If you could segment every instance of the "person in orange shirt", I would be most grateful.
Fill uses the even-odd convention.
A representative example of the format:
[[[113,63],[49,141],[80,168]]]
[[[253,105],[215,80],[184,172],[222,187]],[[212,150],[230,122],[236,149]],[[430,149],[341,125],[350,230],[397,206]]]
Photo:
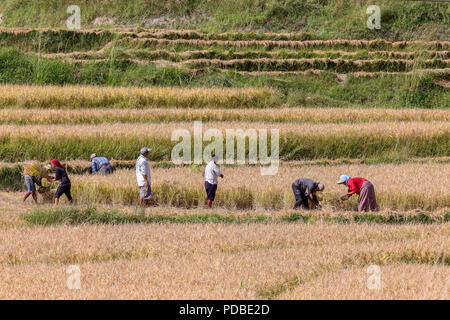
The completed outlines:
[[[378,210],[378,206],[376,200],[374,188],[373,184],[365,178],[357,177],[350,177],[347,175],[341,175],[339,181],[336,183],[340,184],[344,184],[348,187],[348,191],[346,195],[343,195],[340,199],[344,201],[349,199],[353,194],[359,194],[358,203],[358,211],[374,211]]]

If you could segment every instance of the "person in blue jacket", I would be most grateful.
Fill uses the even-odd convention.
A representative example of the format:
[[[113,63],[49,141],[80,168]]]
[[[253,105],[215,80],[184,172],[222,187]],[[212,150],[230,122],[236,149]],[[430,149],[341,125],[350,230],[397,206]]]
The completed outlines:
[[[111,174],[113,173],[113,169],[109,161],[106,157],[98,157],[95,153],[91,155],[91,172],[89,173],[95,174],[99,174],[106,175]]]

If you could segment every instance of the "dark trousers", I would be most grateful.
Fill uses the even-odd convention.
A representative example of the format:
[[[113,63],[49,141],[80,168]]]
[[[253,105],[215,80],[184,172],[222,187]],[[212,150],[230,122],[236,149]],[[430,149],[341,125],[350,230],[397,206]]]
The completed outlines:
[[[293,184],[292,183],[292,188],[295,198],[296,202],[293,209],[297,209],[300,206],[302,206],[302,208],[308,210],[309,208],[308,200],[306,196]]]
[[[68,184],[64,185],[59,185],[55,193],[54,198],[58,198],[58,199],[64,194],[66,195],[69,201],[72,201],[71,190],[71,184]]]
[[[217,184],[210,184],[209,182],[205,181],[205,188],[207,195],[207,200],[214,201],[217,189]]]

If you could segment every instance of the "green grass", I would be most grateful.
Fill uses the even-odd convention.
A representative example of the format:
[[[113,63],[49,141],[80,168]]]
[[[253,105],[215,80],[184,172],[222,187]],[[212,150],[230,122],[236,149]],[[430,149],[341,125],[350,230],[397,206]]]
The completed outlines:
[[[432,30],[437,36],[445,37],[445,30],[449,23],[449,6],[445,3],[439,3],[387,0],[349,0],[276,0],[262,1],[240,0],[191,0],[180,2],[176,0],[138,0],[130,2],[111,0],[80,0],[76,2],[81,8],[81,27],[90,27],[97,17],[114,18],[117,25],[166,27],[186,29],[195,28],[209,32],[230,31],[248,29],[252,30],[308,32],[322,38],[366,38],[413,39],[423,36],[424,27]],[[73,1],[45,0],[27,1],[3,0],[0,5],[0,11],[4,16],[4,25],[10,27],[14,26],[43,27],[62,27],[68,16],[66,9]],[[366,8],[371,4],[379,5],[382,11],[382,30],[369,30],[366,26],[367,15]],[[161,23],[150,23],[152,18],[163,18]]]
[[[151,64],[141,65],[135,63],[115,60],[82,64],[65,62],[58,59],[40,59],[35,56],[28,56],[15,49],[4,48],[0,50],[0,83],[22,84],[55,85],[81,84],[85,85],[132,86],[144,87],[149,86],[202,87],[242,88],[247,87],[274,88],[282,94],[278,97],[274,97],[272,104],[286,103],[291,106],[358,107],[369,108],[373,107],[392,108],[418,107],[423,108],[450,108],[450,91],[434,83],[438,80],[450,80],[449,74],[435,75],[430,74],[422,77],[412,75],[389,75],[369,77],[357,77],[349,76],[344,86],[338,83],[333,73],[326,72],[319,75],[266,75],[253,76],[239,74],[232,70],[224,73],[212,70],[194,74],[184,69],[172,67],[157,67]],[[116,102],[121,108],[136,107],[135,98]],[[15,107],[14,102],[1,102],[2,107]],[[39,107],[38,99],[35,106],[32,104],[26,107]],[[71,104],[66,107],[73,108],[77,106]],[[145,104],[137,107],[151,107]],[[91,107],[112,107],[110,105]],[[258,103],[251,107],[261,107]],[[88,103],[83,107],[89,107]]]
[[[237,224],[250,223],[265,223],[268,219],[264,216],[249,216],[243,217],[219,215],[215,213],[202,215],[198,214],[192,214],[180,216],[152,215],[147,215],[137,212],[138,213],[124,215],[120,214],[118,210],[114,209],[100,211],[93,207],[87,207],[83,209],[73,208],[43,209],[38,209],[32,210],[30,214],[24,215],[24,219],[32,226],[42,225],[44,226],[65,224],[69,225],[88,224],[118,224],[141,223],[175,223],[179,224],[190,223],[233,223]]]
[[[22,177],[23,167],[19,165],[15,165],[11,167],[4,166],[0,168],[0,191],[20,191],[24,189],[24,183]]]
[[[294,223],[299,222],[308,223],[312,223],[321,220],[310,215],[306,215],[296,213],[282,216],[281,218],[272,218],[263,215],[241,216],[226,215],[214,213],[206,214],[189,214],[173,216],[167,215],[146,215],[141,209],[136,209],[135,213],[129,214],[122,214],[116,209],[108,209],[100,210],[95,207],[88,206],[84,208],[79,208],[63,207],[55,209],[49,209],[45,208],[33,209],[30,213],[23,215],[23,219],[31,226],[69,225],[90,224],[107,224],[154,223],[173,223],[177,224],[200,223],[240,224],[277,222]],[[434,218],[424,213],[420,213],[416,215],[406,217],[400,214],[385,216],[373,214],[353,214],[352,219],[339,215],[332,218],[324,218],[324,221],[331,223],[367,223],[390,224],[400,224],[413,223],[418,224],[445,223],[450,221],[450,213]],[[361,219],[362,216],[366,218]]]
[[[425,213],[418,213],[415,215],[406,216],[398,213],[396,214],[382,215],[370,213],[355,213],[350,218],[340,215],[329,217],[325,217],[324,221],[332,223],[364,223],[387,224],[406,224],[413,223],[420,224],[443,223],[450,222],[450,212],[446,212],[443,216],[435,217]],[[282,221],[289,222],[293,222],[297,221],[307,223],[312,223],[317,220],[314,216],[306,214],[293,213],[291,214],[282,216]]]

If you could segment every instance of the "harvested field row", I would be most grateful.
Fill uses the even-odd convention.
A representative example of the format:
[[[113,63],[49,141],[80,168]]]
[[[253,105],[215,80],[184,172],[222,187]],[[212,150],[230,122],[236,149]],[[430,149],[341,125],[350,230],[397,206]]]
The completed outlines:
[[[270,176],[262,176],[259,167],[223,167],[224,178],[220,183],[215,202],[216,206],[229,209],[284,210],[292,208],[295,201],[291,188],[292,182],[299,177],[308,177],[326,184],[322,204],[325,211],[344,210],[352,210],[356,208],[356,196],[347,202],[338,201],[338,197],[347,191],[345,187],[335,184],[341,174],[366,177],[374,184],[378,203],[382,210],[411,210],[416,209],[433,210],[450,207],[450,194],[447,187],[450,181],[445,173],[450,171],[450,164],[445,164],[359,165],[280,167],[276,175]],[[155,195],[154,202],[160,205],[187,208],[202,207],[205,199],[202,174],[203,167],[194,167],[188,168],[152,168],[152,189]],[[136,205],[138,198],[134,170],[116,170],[112,177],[71,175],[72,189],[76,203],[87,204],[105,204]],[[115,184],[110,184],[112,178]]]
[[[84,86],[42,86],[0,85],[0,107],[40,108],[71,109],[100,108],[98,107],[119,108],[171,107],[182,108],[219,107],[240,108],[261,108],[274,106],[278,101],[279,94],[276,90],[267,88],[195,88],[191,89],[187,88],[154,87],[142,88],[128,88]]]
[[[417,41],[408,41],[392,42],[380,39],[374,40],[321,40],[299,41],[283,41],[261,40],[239,41],[215,40],[181,39],[163,39],[152,37],[144,38],[146,37],[137,38],[123,37],[119,42],[135,42],[142,46],[174,46],[185,45],[195,47],[209,47],[213,46],[224,47],[234,47],[238,48],[251,47],[278,48],[321,48],[348,49],[352,48],[355,49],[396,50],[400,50],[410,48],[413,50],[417,48],[432,50],[446,50],[450,49],[450,41],[431,41],[427,42]]]
[[[340,224],[371,224],[375,225],[386,224],[392,225],[411,224],[442,224],[450,221],[450,207],[445,207],[432,210],[417,209],[405,210],[382,209],[376,212],[368,213],[358,213],[352,208],[348,210],[333,210],[329,208],[320,210],[300,211],[289,208],[281,210],[269,210],[261,208],[238,209],[215,206],[213,210],[200,206],[189,209],[173,206],[164,205],[152,206],[145,208],[139,206],[116,203],[114,205],[98,203],[55,207],[51,206],[50,199],[38,196],[39,205],[36,206],[30,202],[22,202],[23,192],[6,192],[0,191],[0,228],[14,228],[28,226],[37,226],[101,224],[119,225],[126,224],[232,224],[242,225],[256,223],[268,224],[273,223],[298,223],[315,224],[319,223]],[[19,181],[23,184],[22,176]]]
[[[419,57],[422,59],[429,59],[433,58],[446,59],[450,59],[450,51],[436,51],[424,50],[419,53],[415,52],[371,51],[326,51],[322,50],[304,51],[285,50],[281,51],[228,51],[200,50],[176,52],[162,49],[163,50],[127,49],[122,51],[116,49],[115,55],[121,58],[129,59],[152,60],[160,60],[162,59],[175,62],[197,59],[218,59],[222,60],[241,59],[273,58],[280,59],[320,58],[364,59],[383,58],[405,59],[412,60]],[[110,53],[103,49],[98,51],[93,51],[62,53],[51,53],[41,54],[42,57],[49,58],[70,58],[79,60],[108,58]]]
[[[356,296],[367,298],[398,297],[409,298],[438,298],[442,296],[442,289],[448,267],[448,225],[415,226],[333,225],[324,224],[310,225],[294,224],[238,225],[162,225],[92,226],[8,229],[1,233],[1,237],[6,240],[0,243],[8,245],[1,250],[1,272],[6,275],[0,285],[0,296],[7,298],[101,298],[204,299],[208,298],[227,299],[256,299],[300,296],[298,287],[305,288],[302,296],[323,296],[307,285],[316,283],[323,284],[324,277],[337,284],[336,294],[346,288],[352,289],[343,297]],[[382,273],[383,290],[369,291],[365,285],[368,275],[360,272],[346,282],[337,283],[335,276],[351,270],[361,270],[372,264],[380,265]],[[79,264],[82,276],[82,290],[67,290],[67,278],[66,269],[69,264]],[[407,263],[410,277],[405,283],[389,282],[392,270]],[[428,284],[430,288],[425,290],[421,284]],[[412,280],[415,286],[408,287]],[[417,292],[417,285],[423,290]],[[134,263],[130,269],[130,259]]]
[[[259,59],[235,59],[227,60],[207,59],[189,60],[183,61],[180,65],[185,65],[191,68],[199,68],[212,67],[222,69],[234,69],[238,71],[303,71],[311,69],[326,70],[342,73],[353,72],[378,72],[382,71],[393,72],[406,72],[411,71],[415,63],[411,60],[398,59],[386,60],[382,59],[362,60],[332,59],[325,58],[307,59],[274,59],[263,58]],[[449,66],[450,60],[444,60],[434,59],[432,60],[423,60],[421,66],[426,69],[439,68],[445,68]],[[175,63],[170,65],[179,65]]]
[[[280,131],[279,150],[280,159],[285,160],[356,158],[375,158],[387,160],[400,159],[411,157],[437,157],[450,155],[450,128],[448,122],[388,122],[360,124],[278,124],[270,123],[210,122],[203,125],[203,130],[216,129],[226,138],[227,131],[231,142],[235,141],[232,137],[248,135],[252,137],[256,146],[260,134],[260,143],[266,136],[270,145],[273,128]],[[0,159],[7,161],[17,161],[33,159],[44,160],[57,155],[61,160],[87,158],[93,149],[110,158],[122,160],[134,159],[137,152],[144,144],[152,148],[150,159],[157,161],[170,159],[173,147],[181,141],[180,134],[184,135],[187,142],[192,144],[193,123],[180,122],[165,124],[112,124],[90,125],[29,125],[25,126],[3,125],[0,129]],[[224,138],[222,145],[219,139],[217,145],[227,149]],[[209,145],[210,141],[204,140],[203,147]],[[242,148],[248,152],[250,148],[248,144]],[[188,157],[193,147],[183,156]],[[175,133],[174,141],[170,140]],[[220,154],[219,148],[215,153]],[[276,146],[275,141],[272,147]]]
[[[285,123],[357,123],[380,122],[413,121],[450,121],[450,111],[438,109],[429,110],[423,109],[367,109],[345,108],[321,108],[317,107],[311,108],[283,107],[279,108],[273,108],[269,111],[260,109],[171,109],[164,108],[144,109],[110,109],[106,108],[94,109],[89,112],[82,109],[71,110],[43,109],[0,109],[0,124],[18,124],[22,125],[37,124],[93,124],[116,123],[150,123],[195,121],[199,120],[207,122],[213,121],[238,122],[262,122]]]
[[[404,72],[387,72],[383,71],[375,72],[349,72],[342,75],[350,75],[355,78],[366,77],[379,77],[395,75],[396,76],[408,76],[422,74],[432,74],[443,75],[445,76],[450,73],[450,68],[445,68],[441,69],[415,69],[414,71]],[[241,75],[260,76],[265,75],[275,75],[279,76],[288,75],[297,75],[320,74],[329,71],[317,69],[309,69],[302,71],[236,71],[232,71]],[[208,68],[202,68],[198,69],[190,69],[194,73],[208,72],[212,71]],[[215,69],[224,72],[230,72],[230,69]],[[336,74],[337,77],[340,74]]]
[[[377,48],[396,48],[403,49],[410,46],[443,47],[449,47],[449,41],[400,41],[394,42],[381,39],[371,40],[347,40],[343,39],[329,40],[313,40],[313,35],[306,33],[271,33],[239,32],[217,33],[204,33],[193,30],[139,29],[126,28],[122,29],[118,28],[112,28],[107,30],[101,29],[70,30],[58,29],[33,28],[0,28],[0,39],[12,43],[17,42],[30,41],[34,38],[41,38],[43,43],[50,42],[50,40],[59,39],[66,43],[72,41],[78,40],[82,42],[91,39],[99,41],[107,38],[112,39],[117,38],[146,39],[172,40],[175,41],[196,41],[224,43],[260,43],[283,46],[287,43],[298,45],[303,42],[303,46],[343,46]]]
[[[386,60],[382,59],[358,60],[338,59],[321,58],[307,59],[283,59],[258,58],[254,59],[232,59],[228,60],[210,59],[199,59],[187,60],[179,62],[173,62],[165,60],[117,59],[123,63],[150,64],[154,64],[158,66],[185,67],[196,70],[205,68],[228,69],[239,71],[293,71],[320,70],[337,72],[342,73],[365,72],[408,72],[412,70],[415,65],[415,60],[395,59]],[[425,69],[431,69],[435,68],[442,69],[449,66],[450,60],[431,59],[421,61],[421,67]],[[82,59],[64,58],[65,62],[78,64],[95,63],[106,63],[109,59]]]

